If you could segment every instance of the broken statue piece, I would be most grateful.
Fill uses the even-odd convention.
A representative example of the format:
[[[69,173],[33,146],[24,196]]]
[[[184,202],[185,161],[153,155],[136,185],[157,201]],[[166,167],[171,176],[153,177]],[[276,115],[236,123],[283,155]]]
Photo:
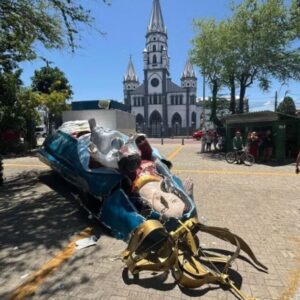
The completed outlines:
[[[128,246],[123,255],[123,259],[130,271],[134,274],[144,270],[153,271],[171,271],[178,285],[190,288],[195,288],[210,282],[218,282],[232,288],[242,299],[246,299],[234,285],[228,275],[227,271],[242,249],[259,267],[265,268],[256,258],[247,243],[227,229],[205,225],[198,221],[196,207],[193,198],[193,182],[189,179],[183,184],[180,178],[171,173],[172,164],[163,158],[158,151],[149,144],[145,135],[136,134],[129,137],[119,132],[101,128],[93,120],[88,123],[68,123],[46,139],[43,148],[39,150],[40,160],[47,164],[78,189],[82,195],[81,206],[93,217],[97,219],[105,226],[110,229],[112,235],[127,242]],[[236,250],[230,258],[221,256],[212,257],[208,258],[196,235],[199,231],[229,242],[235,246]],[[82,249],[96,244],[95,237],[89,237],[76,242],[76,249]],[[224,272],[219,272],[214,263],[224,263]]]
[[[97,240],[96,236],[92,235],[92,236],[78,240],[75,242],[76,248],[76,250],[78,250],[86,248],[91,246],[96,245]]]

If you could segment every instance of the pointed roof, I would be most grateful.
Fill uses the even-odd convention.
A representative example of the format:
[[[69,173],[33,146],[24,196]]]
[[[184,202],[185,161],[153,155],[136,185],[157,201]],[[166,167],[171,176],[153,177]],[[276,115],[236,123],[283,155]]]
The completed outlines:
[[[148,27],[148,32],[155,31],[166,33],[166,29],[164,25],[163,17],[159,0],[153,0],[153,4],[151,16],[150,21]]]
[[[131,54],[129,60],[129,61],[126,73],[124,76],[124,80],[127,81],[138,81],[138,78],[135,72],[134,66],[132,61]]]
[[[184,70],[182,74],[182,78],[186,78],[187,77],[192,78],[196,77],[193,67],[192,63],[191,63],[190,59],[188,59],[185,66]]]

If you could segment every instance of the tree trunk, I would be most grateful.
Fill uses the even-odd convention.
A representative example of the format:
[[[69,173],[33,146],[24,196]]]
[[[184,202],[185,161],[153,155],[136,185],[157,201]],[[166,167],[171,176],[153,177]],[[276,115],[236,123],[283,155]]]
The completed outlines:
[[[235,82],[235,78],[233,74],[231,77],[230,75],[230,93],[231,97],[230,102],[230,110],[232,114],[235,114],[236,112],[236,97]]]
[[[212,96],[211,113],[211,120],[214,121],[216,117],[217,103],[218,84],[216,80],[212,82]]]
[[[239,106],[239,113],[243,113],[244,111],[244,100],[246,92],[246,86],[243,79],[242,81],[241,79],[240,90]]]

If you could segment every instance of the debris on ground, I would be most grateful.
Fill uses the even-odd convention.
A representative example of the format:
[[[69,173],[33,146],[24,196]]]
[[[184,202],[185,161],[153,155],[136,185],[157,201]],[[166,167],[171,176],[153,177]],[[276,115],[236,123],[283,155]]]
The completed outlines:
[[[78,250],[89,247],[95,245],[96,245],[97,239],[95,235],[92,235],[92,236],[78,240],[75,242],[76,248],[76,250]]]

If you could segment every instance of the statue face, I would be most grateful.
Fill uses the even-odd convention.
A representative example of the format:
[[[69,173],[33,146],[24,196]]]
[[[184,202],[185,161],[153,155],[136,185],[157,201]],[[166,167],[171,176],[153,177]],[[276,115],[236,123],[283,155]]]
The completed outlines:
[[[161,190],[161,182],[151,182],[144,185],[139,191],[140,196],[147,201],[148,204],[155,210],[167,217],[179,217],[183,215],[185,206],[184,202],[177,196],[171,193],[166,193]]]

